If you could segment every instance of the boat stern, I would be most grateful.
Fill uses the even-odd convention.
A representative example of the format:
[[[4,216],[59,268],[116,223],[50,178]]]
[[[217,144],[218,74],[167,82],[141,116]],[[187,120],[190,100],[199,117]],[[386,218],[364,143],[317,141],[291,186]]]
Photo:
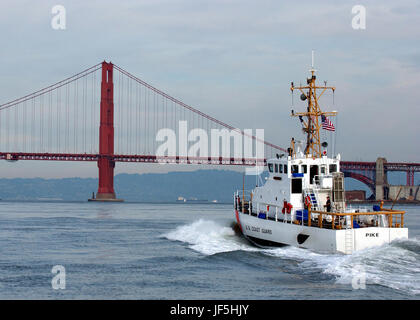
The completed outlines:
[[[350,254],[355,251],[361,250],[390,243],[395,240],[400,239],[408,239],[408,228],[395,228],[373,227],[366,228],[353,228],[341,230],[336,230],[336,250],[343,253]]]

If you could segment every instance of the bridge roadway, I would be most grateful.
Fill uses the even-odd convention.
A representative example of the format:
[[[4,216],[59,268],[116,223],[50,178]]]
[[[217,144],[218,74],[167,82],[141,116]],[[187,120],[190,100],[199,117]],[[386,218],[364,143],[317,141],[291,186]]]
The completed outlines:
[[[406,163],[388,162],[383,158],[378,158],[377,162],[343,161],[340,162],[341,170],[346,177],[355,179],[367,185],[378,200],[382,199],[386,200],[390,199],[401,198],[412,200],[420,200],[420,195],[419,188],[414,187],[414,172],[420,172],[420,163]],[[101,158],[113,162],[161,163],[176,164],[189,164],[222,165],[251,166],[258,164],[263,167],[266,163],[266,159],[242,158],[241,159],[217,157],[184,157],[180,156],[164,157],[159,157],[155,155],[120,155],[86,154],[58,153],[0,153],[0,159],[9,161],[28,160],[51,161],[87,161],[98,162]],[[388,183],[386,173],[390,171],[398,171],[407,173],[407,186],[393,186]],[[371,177],[366,176],[369,172]],[[361,173],[365,171],[365,175]]]

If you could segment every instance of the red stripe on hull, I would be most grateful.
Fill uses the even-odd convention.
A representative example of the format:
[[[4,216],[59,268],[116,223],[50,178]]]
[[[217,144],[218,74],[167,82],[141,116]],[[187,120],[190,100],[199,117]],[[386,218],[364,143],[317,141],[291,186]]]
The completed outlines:
[[[237,222],[241,231],[242,233],[243,231],[240,221],[239,216],[239,214],[237,210],[236,210],[235,209],[235,214]]]

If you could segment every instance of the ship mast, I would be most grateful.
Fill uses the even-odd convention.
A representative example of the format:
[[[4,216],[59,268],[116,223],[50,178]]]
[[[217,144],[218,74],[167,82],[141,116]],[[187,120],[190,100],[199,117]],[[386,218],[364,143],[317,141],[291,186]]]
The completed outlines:
[[[310,70],[311,74],[311,77],[307,78],[307,86],[294,86],[293,81],[290,88],[293,94],[294,90],[298,90],[302,93],[300,97],[302,101],[308,100],[307,111],[305,112],[298,112],[296,113],[292,110],[291,116],[300,117],[303,126],[303,130],[306,135],[306,142],[305,155],[319,158],[322,157],[320,134],[320,129],[322,125],[321,116],[335,116],[338,112],[322,112],[322,111],[318,102],[326,90],[332,90],[333,94],[336,88],[326,86],[326,81],[324,86],[320,86],[316,85],[316,79],[314,65],[314,53],[312,50],[312,65]],[[306,120],[302,119],[306,118]]]

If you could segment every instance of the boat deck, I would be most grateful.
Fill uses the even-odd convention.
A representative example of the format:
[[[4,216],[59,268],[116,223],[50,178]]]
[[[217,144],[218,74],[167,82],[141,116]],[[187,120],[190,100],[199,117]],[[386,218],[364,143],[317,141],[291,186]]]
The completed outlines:
[[[244,201],[244,205],[242,208],[242,201],[238,197],[235,202],[235,209],[239,212],[253,216],[257,218],[283,223],[292,223],[298,225],[307,226],[316,228],[333,229],[337,230],[351,228],[385,227],[398,228],[404,228],[404,217],[405,211],[400,211],[389,209],[385,209],[381,206],[380,211],[352,212],[337,212],[311,211],[309,207],[306,213],[299,216],[290,214],[282,214],[278,216],[273,216],[266,213],[268,212],[254,212],[252,206],[249,201]],[[286,219],[283,218],[285,215]]]

